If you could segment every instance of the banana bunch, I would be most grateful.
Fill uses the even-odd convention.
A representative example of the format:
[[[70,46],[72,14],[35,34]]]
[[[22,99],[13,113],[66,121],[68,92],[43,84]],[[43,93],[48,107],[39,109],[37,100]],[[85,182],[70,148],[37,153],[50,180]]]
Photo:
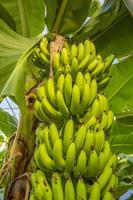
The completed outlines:
[[[80,42],[79,44],[69,44],[66,40],[60,49],[51,56],[51,47],[48,42],[47,38],[43,38],[35,49],[33,60],[39,67],[44,69],[53,70],[53,76],[46,77],[38,86],[36,89],[36,99],[34,105],[34,112],[39,124],[36,133],[37,139],[34,157],[36,165],[38,170],[32,174],[31,183],[32,181],[32,190],[30,200],[36,199],[39,200],[47,199],[56,200],[74,200],[114,200],[113,193],[116,189],[118,184],[118,179],[116,175],[116,169],[118,162],[117,156],[111,152],[110,144],[107,139],[107,136],[112,126],[114,119],[114,115],[109,106],[107,98],[102,91],[107,85],[111,77],[109,74],[110,67],[114,59],[114,55],[110,55],[104,60],[96,51],[94,44],[89,40],[85,40],[84,43]]]
[[[53,199],[60,200],[82,200],[80,199],[87,200],[100,200],[102,196],[102,200],[114,200],[112,192],[116,188],[118,183],[117,178],[114,174],[108,173],[109,175],[105,177],[105,171],[97,181],[98,182],[95,182],[91,185],[87,184],[87,181],[84,181],[82,177],[77,178],[79,179],[72,178],[69,176],[66,177],[58,172],[54,172],[49,176],[48,176],[38,169],[37,172],[32,174],[31,180],[32,188],[32,192],[30,198],[30,200],[36,199],[39,200],[55,200]]]

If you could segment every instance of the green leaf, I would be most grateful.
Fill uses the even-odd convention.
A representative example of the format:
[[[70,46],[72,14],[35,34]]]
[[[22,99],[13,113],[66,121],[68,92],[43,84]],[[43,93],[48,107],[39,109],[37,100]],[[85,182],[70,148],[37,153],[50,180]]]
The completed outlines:
[[[133,127],[133,112],[125,112],[117,114],[117,120],[124,125],[126,125],[128,127]]]
[[[17,32],[25,36],[33,37],[39,34],[43,31],[45,23],[44,22],[44,14],[45,8],[44,1],[42,0],[33,1],[31,0],[11,0],[13,1],[7,0],[0,0],[0,3],[7,11],[12,17],[15,21],[17,29]]]
[[[1,131],[8,137],[9,137],[16,131],[17,127],[17,122],[16,118],[13,117],[15,116],[11,116],[8,112],[4,111],[1,107],[0,110],[0,131]]]
[[[6,22],[8,26],[10,26],[15,32],[16,30],[16,25],[14,19],[12,17],[2,5],[0,5],[0,18]]]
[[[17,103],[23,113],[26,107],[25,103],[24,90],[26,77],[28,70],[28,66],[27,64],[30,53],[31,55],[31,50],[33,46],[39,39],[39,38],[30,39],[22,37],[13,31],[1,20],[0,21],[0,81],[1,79],[0,89],[1,95],[6,96],[10,96]]]
[[[131,56],[117,64],[112,66],[112,78],[105,92],[108,98],[109,103],[112,107],[112,109],[114,112],[115,113],[119,113],[123,112],[127,110],[127,108],[133,109],[133,97],[132,93],[133,77],[133,56]]]
[[[133,16],[133,1],[131,0],[123,0],[128,9],[132,16]]]

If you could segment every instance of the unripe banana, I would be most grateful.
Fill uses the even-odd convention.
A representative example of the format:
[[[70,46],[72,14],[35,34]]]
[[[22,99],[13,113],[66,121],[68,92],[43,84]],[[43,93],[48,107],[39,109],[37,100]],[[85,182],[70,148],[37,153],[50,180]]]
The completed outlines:
[[[49,135],[52,147],[53,147],[57,139],[58,141],[59,138],[59,133],[56,125],[54,124],[56,123],[52,123],[50,126],[49,131]]]
[[[54,55],[53,60],[53,67],[57,72],[59,70],[60,66],[60,53],[56,52]]]
[[[89,54],[90,54],[91,50],[91,42],[89,40],[85,40],[84,43],[84,50],[85,56]]]
[[[105,140],[105,134],[103,130],[102,129],[95,132],[94,147],[98,155],[99,155],[99,154],[102,150],[104,146]]]
[[[53,200],[64,200],[64,197],[62,185],[61,178],[59,173],[55,172],[54,174],[53,172],[52,179],[52,196]]]
[[[40,101],[44,98],[42,97],[46,97],[46,92],[44,86],[41,86],[37,87],[36,93],[39,100]]]
[[[112,111],[110,109],[107,114],[108,120],[107,129],[109,129],[113,123],[114,117],[114,115]]]
[[[70,57],[72,61],[74,57],[75,58],[77,56],[78,48],[74,43],[71,47],[71,50]]]
[[[66,171],[71,172],[73,171],[75,161],[76,155],[76,148],[75,143],[71,143],[67,151],[66,158]]]
[[[106,165],[106,159],[105,154],[101,151],[99,155],[99,159],[98,166],[99,164],[98,171],[98,175],[100,175],[103,171]]]
[[[87,176],[90,177],[95,177],[97,175],[98,169],[98,163],[99,159],[98,161],[98,156],[95,150],[92,150],[90,154],[90,155],[87,166]]]
[[[86,70],[88,62],[89,62],[91,55],[89,54],[85,56],[79,65],[79,69],[83,71],[84,70]]]
[[[46,98],[43,98],[41,104],[44,111],[48,116],[56,121],[57,121],[61,120],[62,114],[53,107]]]
[[[83,43],[80,43],[78,47],[78,53],[77,57],[79,62],[81,62],[83,59],[85,55],[85,52],[83,51],[85,51]]]
[[[87,72],[84,76],[84,80],[85,78],[86,82],[90,87],[91,80],[91,76],[89,72]]]
[[[94,100],[97,94],[97,83],[95,79],[94,78],[91,82],[90,86],[91,96],[91,102]]]
[[[67,63],[64,67],[64,73],[66,74],[71,73],[71,66],[68,64]]]
[[[70,49],[70,44],[69,46],[68,42],[65,41],[64,46],[67,50],[67,53],[70,57],[70,52],[71,54]]]
[[[72,91],[71,108],[70,106],[71,114],[73,114],[73,115],[78,113],[79,112],[80,100],[80,89],[79,88],[75,83],[72,90]]]
[[[88,66],[88,71],[91,72],[96,69],[96,68],[98,64],[98,59],[96,57]]]
[[[101,191],[103,189],[109,180],[112,174],[112,168],[110,167],[106,167],[101,175],[98,177],[97,182],[99,183]]]
[[[81,100],[79,112],[82,114],[84,113],[87,107],[90,103],[90,88],[88,84],[86,82],[84,85],[84,88]]]
[[[47,97],[52,105],[52,106],[57,107],[56,102],[56,96],[55,89],[54,80],[51,78],[49,78],[46,84],[46,93]]]
[[[110,192],[106,192],[108,193],[105,193],[104,198],[103,196],[102,200],[114,200],[113,196]]]
[[[43,199],[44,191],[43,183],[39,183],[41,184],[36,184],[35,191],[34,190],[35,198],[35,199],[38,198],[38,200],[39,200]]]
[[[104,155],[105,153],[106,162],[106,164],[109,160],[111,156],[111,153],[110,144],[106,139],[105,144],[103,150]]]
[[[96,51],[95,46],[93,42],[90,42],[91,48],[91,53],[90,51],[91,56],[90,61],[91,62],[95,59],[96,55]]]
[[[103,89],[106,87],[109,82],[111,78],[112,77],[107,77],[103,79],[99,82],[98,83],[98,88]]]
[[[107,111],[109,107],[108,104],[107,99],[104,95],[98,94],[98,97],[100,105],[99,107],[100,113],[101,114],[105,111]]]
[[[94,147],[94,132],[92,130],[88,130],[86,135],[85,142],[83,148],[85,151],[87,158],[89,157],[91,149],[95,148]]]
[[[47,115],[42,108],[42,105],[37,99],[34,104],[34,111],[37,118],[41,121],[48,122],[46,123],[51,123],[51,121]]]
[[[29,200],[35,200],[35,198],[34,194],[30,194],[30,196]]]
[[[35,173],[34,173],[36,177],[36,182],[38,183],[42,183],[46,182],[47,183],[46,177],[44,173],[40,170],[36,170],[38,171]],[[33,175],[33,174],[32,173],[32,175]]]
[[[71,71],[73,79],[75,79],[76,76],[78,72],[78,59],[74,57],[72,60],[71,65]]]
[[[37,178],[36,177],[36,173],[32,173],[31,179],[31,183],[33,190],[38,182]],[[41,171],[43,173],[40,169],[39,171]]]
[[[100,193],[101,193],[99,184],[98,183],[94,183],[92,186],[92,187],[90,195],[89,200],[100,200]]]
[[[40,42],[39,46],[41,50],[43,53],[44,54],[45,54],[48,58],[50,54],[47,48],[48,42],[47,38],[45,36]]]
[[[69,74],[67,74],[65,78],[64,85],[64,93],[65,101],[67,106],[70,106],[71,102],[72,88],[72,76]]]
[[[104,62],[100,61],[98,61],[98,63],[96,67],[92,72],[91,75],[92,77],[96,77],[96,76],[100,75],[100,74],[102,71],[104,67]]]
[[[57,168],[61,170],[63,170],[65,166],[65,161],[63,157],[63,150],[62,145],[62,141],[59,137],[59,139],[57,139],[54,145],[53,150],[53,158],[55,162]]]
[[[85,175],[87,167],[86,169],[87,161],[87,159],[86,154],[84,150],[81,150],[81,151],[78,158],[77,163],[74,170],[74,173],[76,177],[81,175]]]
[[[51,158],[53,156],[53,152],[50,140],[49,133],[49,128],[47,127],[45,127],[42,132],[43,132],[44,140],[46,147],[48,153]]]
[[[106,192],[113,191],[113,190],[115,186],[116,180],[116,176],[113,174],[110,178],[108,182],[104,188],[102,192],[102,196],[104,196]]]
[[[61,91],[63,95],[64,80],[65,80],[64,75],[65,74],[61,74],[58,79],[57,82],[57,89]]]
[[[74,123],[72,119],[71,119],[69,120],[68,120],[65,126],[63,140],[63,149],[66,156],[67,152],[68,148],[73,141],[74,131]]]
[[[80,90],[80,91],[81,97],[84,90],[84,84],[85,82],[83,74],[79,71],[77,74],[76,79],[76,81],[75,81]]]
[[[76,137],[75,141],[77,153],[78,156],[84,144],[86,135],[86,128],[83,124],[76,133]]]
[[[34,154],[35,161],[38,168],[42,170],[40,171],[48,172],[50,171],[46,168],[46,167],[41,159],[40,154],[40,153],[37,148]]]
[[[100,127],[104,130],[105,129],[106,130],[108,122],[108,118],[106,112],[103,112],[100,124]]]
[[[70,63],[69,62],[67,50],[66,48],[63,48],[61,52],[61,60],[62,64],[66,65]]]
[[[70,177],[69,177],[66,182],[65,187],[65,200],[69,200],[72,199],[70,200],[75,200],[75,193],[74,186]]]
[[[92,118],[88,120],[85,125],[88,131],[88,129],[94,127],[96,123],[96,121],[97,121],[95,116],[92,116],[94,117],[90,117]],[[89,111],[88,110],[88,112],[89,112]],[[89,113],[88,114],[89,116]],[[86,113],[86,115],[87,115],[87,114]]]
[[[42,162],[45,168],[49,170],[53,170],[51,171],[55,170],[55,164],[53,160],[49,157],[46,147],[45,143],[41,144],[40,144],[38,148],[39,155],[40,159]]]
[[[87,196],[86,187],[84,182],[82,178],[79,178],[76,188],[76,200],[82,200],[80,199],[84,200],[87,200]]]
[[[114,171],[118,163],[118,159],[116,155],[114,155],[116,154],[112,155],[107,164],[106,167],[112,167],[112,168]]]
[[[40,56],[41,60],[46,64],[44,65],[49,65],[50,63],[49,58],[45,57],[47,56],[41,52],[40,51]]]
[[[69,115],[69,111],[65,103],[65,102],[62,92],[59,90],[58,90],[56,95],[57,101],[57,105],[59,110],[63,115],[64,116],[68,116]]]
[[[105,62],[105,66],[103,70],[104,73],[112,64],[114,60],[114,57],[116,57],[112,54],[110,55],[106,58],[104,62]]]

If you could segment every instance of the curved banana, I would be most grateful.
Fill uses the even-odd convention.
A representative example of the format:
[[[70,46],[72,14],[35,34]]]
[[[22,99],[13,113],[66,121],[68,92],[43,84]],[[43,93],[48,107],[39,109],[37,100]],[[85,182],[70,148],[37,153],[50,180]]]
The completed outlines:
[[[104,188],[102,192],[102,196],[104,196],[106,192],[113,191],[113,190],[115,187],[116,180],[116,176],[113,174],[110,178],[107,184]]]
[[[105,62],[105,68],[104,66],[103,72],[107,71],[107,70],[112,64],[114,60],[114,57],[116,57],[112,54],[110,55],[105,59],[104,64]]]
[[[81,151],[78,158],[77,163],[74,170],[74,174],[76,177],[81,175],[85,175],[86,174],[86,170],[87,168],[86,167],[87,163],[87,159],[86,154],[84,150],[81,150]]]
[[[58,77],[57,84],[57,89],[61,91],[63,95],[64,82],[65,79],[64,74],[62,74]]]
[[[43,38],[42,38],[39,45],[40,49],[43,53],[44,54],[49,58],[50,54],[47,48],[48,42],[47,38],[45,37]]]
[[[64,48],[61,50],[61,61],[63,65],[65,65],[69,64],[69,62],[67,50],[68,49]]]
[[[71,71],[73,79],[75,79],[76,76],[78,72],[78,60],[75,56],[72,60],[71,65]]]
[[[78,50],[77,57],[79,62],[81,62],[83,59],[85,55],[85,52],[83,51],[85,51],[83,43],[80,43],[78,46]]]
[[[70,177],[69,177],[66,182],[65,185],[65,200],[71,200],[69,199],[74,200],[75,200],[75,191],[74,186]]]
[[[37,86],[36,94],[39,100],[40,102],[44,96],[45,97],[46,97],[46,93],[45,88],[44,86],[39,86],[38,88]]]
[[[107,99],[104,95],[100,94],[98,94],[99,104],[100,102],[99,110],[101,111],[99,111],[101,115],[104,111],[107,111],[109,107],[108,104]]]
[[[89,157],[91,149],[95,148],[94,147],[94,132],[92,130],[88,130],[86,135],[85,142],[83,148],[86,154],[87,158]]]
[[[78,68],[81,70],[86,70],[88,62],[89,62],[91,55],[89,54],[87,55],[86,55],[80,63]]]
[[[78,48],[74,43],[71,47],[70,59],[73,60],[73,57],[74,59],[77,55],[78,51]]]
[[[107,114],[108,120],[107,129],[108,129],[112,126],[114,119],[114,114],[110,109]]]
[[[56,52],[54,55],[53,60],[53,67],[57,72],[59,70],[60,66],[60,53]]]
[[[106,164],[109,160],[111,156],[111,152],[110,143],[106,140],[104,145],[103,152],[105,154],[106,162]]]
[[[103,198],[101,199],[104,200],[114,200],[113,196],[110,192],[106,192]]]
[[[64,67],[64,74],[72,73],[71,72],[71,66],[68,64],[67,63]]]
[[[43,131],[44,140],[46,147],[48,153],[51,158],[53,157],[53,151],[52,146],[50,140],[49,132],[49,128],[47,126],[43,129],[42,133]]]
[[[83,124],[76,133],[75,145],[76,145],[77,154],[78,156],[84,144],[86,135],[86,128]]]
[[[35,199],[38,198],[39,200],[43,199],[44,189],[43,183],[39,183],[41,184],[36,184],[36,186],[34,190]]]
[[[103,112],[102,115],[100,123],[100,127],[104,130],[106,130],[107,129],[108,119],[106,112]]]
[[[74,168],[74,166],[76,155],[76,146],[74,142],[73,143],[72,142],[68,148],[66,156],[66,167],[65,165],[66,168],[67,173],[68,172],[72,172]]]
[[[39,154],[40,154],[38,150],[37,148],[34,154],[34,157],[36,164],[39,169],[41,169],[41,171],[48,172],[50,171],[46,168],[46,167],[41,159]]]
[[[105,134],[103,130],[102,129],[97,131],[96,131],[94,135],[95,135],[94,138],[95,138],[94,141],[94,147],[98,155],[99,155],[99,154],[102,150],[104,146],[105,140]]]
[[[72,115],[73,113],[73,115],[78,113],[79,112],[80,100],[80,89],[79,88],[75,83],[72,90],[71,106],[70,109]]]
[[[98,83],[98,88],[103,89],[107,86],[111,78],[109,75],[108,77],[107,77],[103,79],[99,82]]]
[[[54,145],[53,150],[53,158],[55,162],[57,168],[61,170],[63,170],[65,167],[65,161],[63,157],[63,150],[62,145],[62,141],[59,137],[59,139],[57,139]]]
[[[52,199],[55,200],[64,200],[64,195],[62,185],[61,177],[59,173],[55,172],[52,174]]]
[[[94,43],[90,41],[91,49],[90,55],[91,53],[90,62],[92,62],[96,57],[96,51]]]
[[[89,40],[85,40],[84,43],[84,52],[85,56],[89,54],[90,54],[91,50],[91,42]]]
[[[102,71],[104,67],[104,62],[102,61],[98,61],[98,63],[95,69],[91,72],[91,76],[94,77],[95,77],[101,74]]]
[[[98,161],[98,156],[95,150],[92,150],[90,154],[87,166],[87,176],[90,177],[95,177],[97,175],[98,169],[98,163],[99,159]]]
[[[78,181],[76,188],[76,200],[82,200],[80,199],[84,200],[87,200],[87,193],[85,184],[82,178],[79,178]]]
[[[65,103],[65,102],[62,92],[59,90],[58,90],[56,95],[57,101],[57,105],[59,110],[63,115],[64,116],[68,116],[69,115],[69,111]]]
[[[71,102],[72,90],[72,78],[71,74],[67,74],[65,78],[64,85],[64,93],[65,101],[67,106],[70,106]]]
[[[52,106],[57,107],[56,102],[56,98],[55,87],[53,78],[49,78],[46,84],[46,88],[45,86],[46,90],[46,94],[48,99],[52,105]]]
[[[91,72],[95,70],[98,64],[98,59],[96,57],[88,66],[88,71]]]
[[[52,149],[54,145],[57,139],[58,141],[59,137],[59,133],[57,127],[55,123],[52,123],[50,126],[49,130],[49,134],[50,140],[52,147]]]
[[[91,98],[91,102],[94,102],[92,101],[96,98],[97,92],[97,83],[95,79],[93,79],[90,84]]]
[[[98,183],[94,183],[92,186],[91,192],[90,195],[89,200],[100,200],[100,193],[101,195],[100,187]]]
[[[95,125],[97,121],[96,117],[94,116],[90,118],[85,124],[85,125],[87,129],[87,130],[95,126]],[[86,115],[90,115],[88,114],[90,113],[86,114]],[[89,112],[89,111],[88,110],[88,112]]]
[[[89,72],[88,72],[84,75],[84,80],[85,78],[86,82],[89,86],[90,87],[91,80],[91,76]]]
[[[64,46],[67,50],[67,53],[69,57],[70,55],[71,51],[70,53],[70,47],[71,47],[67,41],[65,41]]]
[[[77,74],[75,83],[77,83],[75,84],[79,87],[81,96],[82,96],[84,89],[84,84],[85,82],[83,74],[79,71]]]
[[[100,175],[103,171],[106,165],[106,159],[105,154],[101,151],[99,155],[99,159],[98,166],[99,164],[98,171],[98,175]]]
[[[112,167],[112,168],[114,171],[118,163],[118,159],[116,155],[114,155],[116,154],[112,155],[107,164],[106,167]]]
[[[63,150],[66,156],[68,148],[73,141],[74,133],[74,123],[72,119],[71,119],[69,120],[68,120],[65,126],[63,138]]]

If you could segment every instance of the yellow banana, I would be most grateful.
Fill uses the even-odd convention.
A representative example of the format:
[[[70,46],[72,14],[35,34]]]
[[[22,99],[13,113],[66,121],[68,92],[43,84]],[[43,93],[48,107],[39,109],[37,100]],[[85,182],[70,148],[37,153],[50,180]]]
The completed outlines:
[[[41,144],[40,144],[38,148],[39,155],[40,159],[42,162],[45,168],[51,171],[52,169],[52,171],[55,170],[55,162],[49,157],[46,147],[45,143]]]
[[[90,84],[91,98],[91,102],[96,98],[97,92],[97,83],[95,79],[93,79]]]
[[[76,200],[82,200],[80,199],[84,200],[87,200],[87,196],[86,187],[84,182],[82,178],[79,178],[78,181],[76,188]]]
[[[108,129],[112,126],[114,119],[114,115],[112,111],[110,109],[107,114],[108,120],[107,129]]]
[[[69,177],[66,182],[65,185],[65,200],[71,200],[69,199],[74,200],[75,200],[75,191],[74,186],[70,177]]]
[[[63,94],[64,80],[65,80],[64,75],[65,74],[61,74],[58,79],[57,82],[57,89],[59,89],[62,93]]]
[[[56,172],[55,171],[52,175],[52,200],[64,200],[64,196],[63,191],[61,178],[60,174]]]
[[[89,54],[85,56],[79,65],[79,69],[82,70],[86,70],[88,62],[89,62],[91,55]]]
[[[51,64],[50,63],[49,58],[46,57],[46,55],[40,52],[40,57],[43,62],[47,65]]]
[[[66,156],[66,167],[65,165],[66,168],[67,173],[68,172],[72,172],[74,168],[74,166],[76,155],[76,146],[74,142],[73,143],[72,142],[68,148]]]
[[[49,172],[49,168],[48,170],[41,159],[40,154],[40,153],[38,149],[39,148],[37,148],[34,154],[35,161],[38,168],[42,170],[40,171]]]
[[[67,106],[70,106],[71,102],[72,88],[72,76],[69,74],[67,74],[65,78],[64,85],[64,93],[65,101]]]
[[[85,55],[85,52],[83,51],[85,51],[83,43],[80,43],[78,46],[78,52],[77,57],[79,62],[81,62],[83,59]]]
[[[97,182],[99,183],[101,191],[103,189],[109,180],[112,174],[112,168],[110,167],[106,167],[101,175],[98,177]]]
[[[81,175],[85,175],[87,167],[86,169],[87,161],[87,159],[86,154],[84,150],[81,150],[81,151],[78,158],[77,163],[74,170],[74,174],[76,177]]]
[[[71,66],[68,64],[67,63],[64,67],[64,74],[72,73],[71,72]]]
[[[102,192],[102,196],[104,196],[106,192],[113,191],[115,186],[116,180],[116,176],[113,174],[110,178],[108,182],[104,188]]]
[[[94,77],[95,77],[101,74],[104,67],[104,62],[100,61],[98,61],[98,63],[95,69],[91,72],[91,76]]]
[[[53,107],[46,98],[43,98],[41,104],[43,109],[46,114],[47,115],[49,115],[47,116],[55,120],[56,121],[61,120],[62,114]]]
[[[37,170],[35,174],[36,178],[36,182],[38,183],[42,183],[46,182],[47,183],[46,177],[43,171],[39,170]],[[32,175],[33,175],[33,174],[32,173]]]
[[[98,156],[95,150],[92,150],[90,154],[87,166],[87,176],[90,177],[95,177],[97,175],[98,169],[98,163],[99,159],[98,161]]]
[[[51,158],[53,155],[53,151],[52,146],[50,141],[49,132],[49,128],[47,126],[43,129],[42,133],[43,131],[44,140],[46,147],[48,153]]]
[[[75,83],[72,90],[72,91],[71,107],[70,108],[71,114],[73,114],[73,115],[78,113],[79,112],[80,100],[80,89],[79,88]]]
[[[78,156],[84,144],[86,135],[86,128],[83,124],[76,133],[76,137],[75,141],[77,153]]]
[[[95,59],[96,55],[96,51],[94,43],[90,41],[91,49],[91,53],[90,51],[91,56],[90,61],[91,62]]]
[[[34,190],[35,199],[38,198],[38,200],[44,199],[43,198],[44,190],[43,183],[39,183],[41,184],[36,184],[36,186]]]
[[[50,126],[49,131],[49,135],[52,147],[53,147],[57,139],[58,141],[59,138],[59,133],[56,125],[54,124],[56,123],[52,123]]]
[[[60,66],[60,52],[59,54],[58,52],[54,54],[53,61],[53,67],[57,72],[59,70]]]
[[[65,103],[65,102],[62,92],[59,90],[58,90],[56,95],[57,99],[57,105],[59,110],[63,115],[64,116],[68,116],[69,115],[69,111]]]
[[[100,127],[104,130],[106,130],[108,122],[108,118],[106,112],[103,112],[100,123]]]
[[[92,186],[92,187],[90,195],[89,200],[100,200],[100,193],[101,193],[99,184],[98,183],[94,183]]]
[[[86,135],[85,142],[83,148],[86,154],[87,158],[89,157],[91,149],[95,148],[94,147],[94,132],[92,130],[88,130]]]
[[[91,72],[96,69],[96,68],[98,64],[98,59],[96,57],[88,66],[88,71]]]
[[[74,133],[74,123],[72,119],[71,119],[69,120],[68,120],[65,126],[63,138],[63,149],[66,156],[67,152],[68,148],[73,141]]]
[[[48,42],[47,38],[45,36],[40,42],[39,46],[41,50],[43,53],[44,54],[45,54],[48,58],[50,54],[47,48]]]
[[[95,134],[94,139],[95,137],[94,142],[94,147],[98,155],[99,155],[99,154],[102,150],[104,146],[105,140],[105,134],[103,130],[102,129],[95,132]]]
[[[89,40],[85,40],[84,43],[84,49],[85,53],[84,51],[85,55],[85,56],[89,54],[90,54],[91,50],[91,42]]]
[[[65,65],[69,64],[69,62],[67,50],[66,48],[63,48],[61,52],[61,61],[63,65]]]
[[[109,160],[111,156],[111,153],[110,144],[106,139],[105,144],[103,150],[104,155],[105,153],[106,162],[106,164]]]
[[[83,74],[79,71],[77,74],[76,79],[76,81],[75,81],[80,90],[80,91],[81,97],[84,90],[84,84],[85,82]]]
[[[107,99],[104,95],[100,94],[98,94],[98,97],[100,105],[99,110],[100,110],[100,114],[101,114],[105,111],[107,111],[109,107],[108,104]]]
[[[70,52],[71,54],[70,50],[71,46],[68,44],[69,43],[65,41],[64,46],[67,50],[67,53],[70,57]]]
[[[62,141],[59,137],[59,139],[57,139],[54,145],[53,150],[53,158],[55,162],[56,166],[59,170],[63,170],[65,166],[65,161],[63,157],[63,150],[62,145]]]
[[[101,199],[104,200],[114,200],[113,196],[110,192],[106,192],[103,198]]]
[[[85,79],[87,84],[90,86],[91,80],[91,76],[89,72],[87,72],[84,76]]]
[[[106,58],[104,62],[105,62],[105,66],[103,70],[104,73],[112,64],[114,60],[114,57],[116,57],[112,54],[110,55]]]
[[[36,93],[39,100],[40,102],[44,96],[45,97],[46,97],[46,93],[45,88],[44,86],[40,86],[38,87],[37,88]]]
[[[75,79],[76,76],[78,72],[78,60],[75,56],[72,60],[71,65],[71,71],[73,79]]]
[[[77,56],[78,51],[78,47],[74,44],[71,46],[71,50],[70,57],[72,61],[73,59],[74,58]]]
[[[56,107],[57,106],[56,103],[56,96],[55,89],[54,80],[51,78],[49,78],[46,84],[46,94],[48,99],[52,105],[52,106]]]
[[[79,112],[82,114],[84,113],[87,107],[90,103],[90,88],[88,84],[86,82],[84,85],[84,88],[81,100]]]

